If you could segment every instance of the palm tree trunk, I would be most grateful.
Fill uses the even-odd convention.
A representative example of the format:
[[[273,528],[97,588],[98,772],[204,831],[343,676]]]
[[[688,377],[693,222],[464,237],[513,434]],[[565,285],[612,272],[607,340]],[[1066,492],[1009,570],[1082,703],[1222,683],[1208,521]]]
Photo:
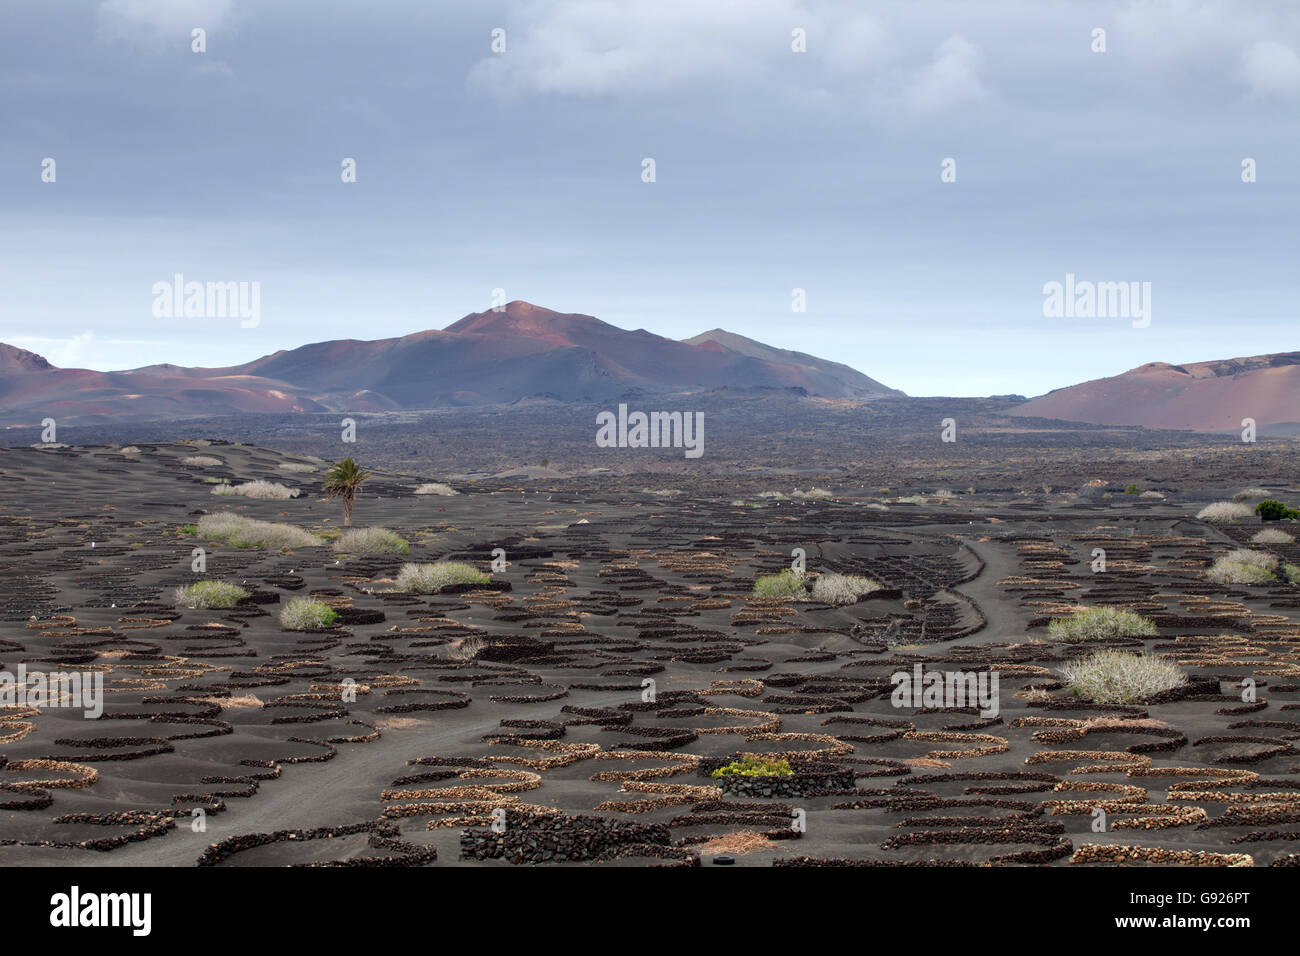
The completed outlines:
[[[343,499],[344,511],[344,521],[345,527],[351,527],[352,521],[352,515],[354,499],[352,494],[345,494]]]

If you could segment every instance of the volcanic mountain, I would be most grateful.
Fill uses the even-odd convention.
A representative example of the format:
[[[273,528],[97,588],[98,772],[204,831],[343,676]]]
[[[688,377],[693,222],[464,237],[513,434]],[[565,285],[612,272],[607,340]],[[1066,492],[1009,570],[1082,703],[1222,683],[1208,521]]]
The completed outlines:
[[[791,370],[789,374],[799,376],[809,392],[822,395],[852,394],[864,388],[881,395],[904,397],[904,392],[889,388],[845,365],[817,358],[802,352],[775,348],[737,334],[720,329],[715,329],[684,340],[688,344],[729,351]]]
[[[160,364],[117,373],[55,368],[38,355],[0,343],[0,425],[29,425],[49,416],[60,422],[199,417],[266,412],[322,411],[359,412],[509,403],[528,398],[603,402],[632,393],[744,388],[801,389],[814,396],[869,400],[903,395],[844,365],[772,347],[719,330],[680,342],[642,330],[628,331],[587,315],[559,313],[516,300],[500,310],[470,314],[446,328],[375,341],[335,340],[306,345],[227,368],[189,368]]]
[[[1300,422],[1300,351],[1181,365],[1151,362],[1114,377],[1103,378],[1049,392],[1015,408],[1014,414],[1102,424],[1202,430],[1241,430],[1243,419],[1252,418],[1258,426],[1294,426]]]

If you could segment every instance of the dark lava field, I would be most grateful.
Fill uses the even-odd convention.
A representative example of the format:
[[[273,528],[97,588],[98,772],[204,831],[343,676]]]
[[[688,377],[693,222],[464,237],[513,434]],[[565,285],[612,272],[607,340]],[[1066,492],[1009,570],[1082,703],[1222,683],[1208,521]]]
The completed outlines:
[[[357,499],[354,526],[387,528],[409,541],[409,554],[348,554],[329,545],[343,524],[340,504],[321,495],[325,463],[289,440],[293,453],[222,441],[0,449],[0,669],[102,673],[105,705],[97,720],[64,706],[0,708],[0,858],[10,865],[695,865],[725,851],[741,865],[1050,865],[1128,864],[1295,865],[1300,855],[1300,588],[1281,577],[1263,585],[1215,584],[1205,570],[1261,529],[1258,518],[1213,525],[1195,517],[1204,506],[1256,485],[1296,505],[1295,444],[1189,438],[1181,444],[1103,441],[1104,429],[1043,443],[992,430],[968,447],[861,452],[859,465],[821,471],[810,452],[804,474],[766,474],[761,454],[729,472],[590,474],[552,451],[547,471],[528,477],[464,477],[509,463],[406,467],[395,453],[368,460],[364,426],[353,454],[376,471]],[[1187,684],[1133,704],[1097,704],[1069,692],[1060,668],[1099,647],[1164,655],[1187,674]],[[890,675],[916,667],[999,675],[1001,708],[894,706]],[[789,567],[801,552],[808,572],[865,576],[879,587],[848,606],[756,596],[755,578]],[[320,534],[319,547],[239,547],[192,533],[203,515],[225,511]],[[1151,620],[1158,632],[1073,645],[1052,639],[1047,625],[1081,605],[1126,608]],[[491,579],[424,595],[395,588],[402,565],[446,560],[471,564]],[[748,753],[793,767],[788,786],[724,787],[711,771]],[[250,596],[227,610],[177,606],[174,591],[201,578],[239,584]],[[278,614],[297,596],[328,604],[337,621],[310,631],[284,630]],[[219,482],[280,482],[301,494],[273,501],[212,494]],[[1300,563],[1295,542],[1261,547],[1284,563]],[[414,494],[422,481],[447,482],[456,494]],[[805,439],[834,450],[833,433]]]

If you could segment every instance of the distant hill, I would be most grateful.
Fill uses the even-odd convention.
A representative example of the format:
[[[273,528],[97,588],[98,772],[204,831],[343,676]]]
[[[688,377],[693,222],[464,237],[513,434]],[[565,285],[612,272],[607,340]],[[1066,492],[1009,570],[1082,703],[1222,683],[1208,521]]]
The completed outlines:
[[[189,368],[166,364],[118,372],[58,369],[36,354],[0,344],[0,425],[32,424],[47,416],[60,421],[110,421],[202,417],[229,414],[325,411],[360,412],[506,403],[542,397],[554,401],[607,401],[630,392],[683,391],[734,388],[804,389],[809,395],[866,400],[902,395],[844,365],[769,346],[720,330],[680,342],[642,330],[627,331],[588,315],[559,313],[517,300],[498,310],[471,314],[447,327],[383,340],[333,340],[301,346],[227,368]]]
[[[1259,427],[1275,426],[1274,431],[1293,431],[1300,418],[1300,352],[1291,352],[1180,365],[1157,362],[1143,365],[1122,374],[1055,390],[1017,407],[1012,414],[1103,424],[1129,425],[1209,431],[1242,429],[1242,419],[1253,418]]]
[[[746,337],[720,329],[715,329],[684,340],[688,344],[704,347],[716,346],[734,353],[759,360],[779,368],[787,369],[790,375],[800,378],[799,384],[812,394],[841,397],[866,395],[904,397],[904,393],[886,386],[846,365],[818,358],[805,353],[772,347]]]

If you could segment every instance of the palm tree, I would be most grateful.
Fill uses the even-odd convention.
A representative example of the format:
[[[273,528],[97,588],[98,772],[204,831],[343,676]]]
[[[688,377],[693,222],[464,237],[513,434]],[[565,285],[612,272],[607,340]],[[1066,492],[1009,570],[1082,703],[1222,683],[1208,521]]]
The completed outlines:
[[[345,527],[350,527],[355,498],[363,483],[370,477],[370,473],[362,469],[350,456],[331,466],[326,475],[324,483],[324,491],[327,498],[341,497],[343,501]]]

